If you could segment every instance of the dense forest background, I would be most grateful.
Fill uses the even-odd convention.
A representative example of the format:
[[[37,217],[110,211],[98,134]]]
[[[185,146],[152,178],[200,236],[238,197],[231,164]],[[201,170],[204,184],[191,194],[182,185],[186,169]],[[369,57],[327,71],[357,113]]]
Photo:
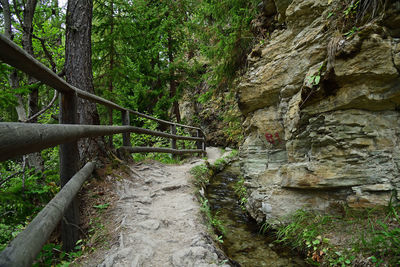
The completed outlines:
[[[265,36],[266,32],[255,24],[261,1],[251,0],[177,0],[173,1],[143,0],[94,0],[92,21],[91,25],[91,57],[93,78],[92,83],[96,94],[125,107],[160,118],[186,123],[182,119],[179,104],[183,94],[190,95],[192,101],[203,104],[216,95],[229,92],[236,75],[245,64],[250,48]],[[1,163],[0,192],[0,250],[27,225],[34,216],[54,195],[59,189],[58,164],[58,147]],[[71,74],[66,66],[66,33],[68,27],[73,30],[74,24],[67,19],[67,6],[63,6],[56,0],[16,0],[12,1],[0,0],[0,32],[6,37],[11,39],[38,60],[64,78]],[[54,90],[6,64],[0,63],[0,122],[58,123],[58,95]],[[121,124],[121,115],[102,107],[97,106],[98,117],[101,124]],[[147,145],[162,141],[156,138],[147,138],[132,134],[132,142],[137,145]],[[142,119],[134,119],[130,124],[154,129],[160,126]],[[109,146],[119,146],[122,142],[120,135],[106,141]],[[201,124],[197,119],[189,123]]]

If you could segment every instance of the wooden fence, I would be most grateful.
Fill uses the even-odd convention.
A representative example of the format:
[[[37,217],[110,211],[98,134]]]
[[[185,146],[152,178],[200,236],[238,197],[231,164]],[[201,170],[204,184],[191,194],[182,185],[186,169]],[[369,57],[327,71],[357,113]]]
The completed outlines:
[[[206,149],[204,132],[199,128],[180,124],[160,119],[122,107],[108,100],[81,90],[69,84],[14,43],[0,34],[0,60],[32,76],[61,93],[60,98],[60,109],[59,124],[10,123],[0,122],[0,161],[6,160],[54,146],[60,145],[60,181],[62,188],[59,192],[34,219],[0,254],[0,267],[7,266],[30,266],[56,226],[62,219],[62,238],[64,250],[71,250],[79,238],[79,215],[78,204],[75,197],[84,181],[90,176],[95,167],[95,163],[89,162],[79,171],[79,158],[77,142],[80,138],[95,137],[117,134],[122,134],[123,140],[123,149],[131,153],[153,152],[178,154],[195,153],[205,154]],[[82,98],[121,112],[123,126],[85,125],[77,125],[77,97]],[[162,137],[171,139],[171,148],[149,147],[131,147],[130,133],[143,134]],[[130,115],[149,119],[170,127],[170,133],[168,133],[130,126]],[[197,149],[177,149],[176,140],[186,140],[195,141]],[[196,131],[196,136],[186,136],[176,135],[177,126]]]

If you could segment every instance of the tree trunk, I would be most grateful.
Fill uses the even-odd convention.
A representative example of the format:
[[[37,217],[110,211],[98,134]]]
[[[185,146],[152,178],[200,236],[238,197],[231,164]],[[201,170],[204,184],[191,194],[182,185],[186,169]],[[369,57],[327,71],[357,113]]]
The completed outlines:
[[[23,30],[22,41],[22,45],[25,51],[29,54],[34,57],[33,46],[32,42],[33,28],[33,19],[37,3],[37,0],[27,0],[24,9],[23,25],[22,26]],[[39,112],[39,107],[38,103],[39,101],[38,97],[39,97],[38,87],[34,87],[31,91],[29,95],[29,103],[28,118]],[[33,77],[29,76],[28,79],[28,84],[32,84],[36,82],[36,81]],[[31,122],[37,122],[35,120]]]
[[[93,77],[92,72],[91,49],[91,37],[92,15],[93,4],[91,0],[68,0],[66,23],[66,41],[65,64],[66,78],[67,82],[74,86],[87,92],[94,93],[92,81]],[[96,104],[80,98],[78,100],[78,123],[83,124],[98,125],[100,121],[96,106]],[[84,139],[79,142],[79,146],[80,162],[84,163],[89,159],[103,155],[101,147],[105,145],[100,137],[96,139]]]
[[[176,99],[177,81],[176,83],[175,73],[174,69],[171,66],[174,61],[173,46],[173,39],[171,31],[168,31],[168,54],[170,66],[170,98],[174,98],[172,110],[177,122],[180,123],[181,121],[179,106],[178,100]]]
[[[108,89],[111,95],[113,91],[113,79],[114,59],[114,39],[113,35],[114,29],[114,4],[113,0],[112,0],[110,4],[110,29],[111,43],[109,52],[110,54],[109,76],[109,84]],[[109,125],[113,125],[113,112],[111,108],[109,108],[108,111],[109,121]],[[109,136],[109,147],[113,147],[113,136]]]
[[[12,28],[11,21],[11,13],[9,4],[8,0],[0,0],[0,4],[1,3],[3,8],[4,24],[4,33],[5,37],[11,40],[13,40]],[[23,121],[27,119],[26,111],[24,107],[23,100],[22,96],[20,94],[16,94],[18,104],[15,108],[18,116],[18,121]],[[14,71],[9,75],[9,81],[11,88],[15,89],[19,87],[19,78],[16,70],[12,70]]]
[[[22,43],[24,48],[29,54],[33,56],[32,37],[33,28],[32,23],[35,10],[37,2],[36,0],[28,0],[24,8],[24,19],[22,27],[24,29],[22,37]],[[7,0],[0,0],[3,7],[5,36],[10,39],[13,40],[11,20],[11,15],[9,3]],[[27,155],[28,165],[40,171],[44,171],[44,162],[42,158],[40,153],[35,153]],[[36,88],[30,93],[29,100],[29,117],[39,111],[38,102],[38,89]],[[16,94],[18,106],[17,104],[16,109],[19,121],[25,121],[27,118],[27,114],[24,105],[23,96]],[[19,87],[19,79],[16,69],[9,75],[9,80],[11,88],[15,89]],[[28,83],[30,84],[34,82],[34,78],[28,77]]]
[[[8,0],[0,0],[0,2],[3,8],[4,24],[4,34],[7,38],[12,40],[13,39],[12,35],[11,22],[11,15],[10,8]]]
[[[25,51],[29,54],[34,57],[33,44],[32,45],[33,27],[33,20],[35,11],[37,4],[37,0],[28,0],[25,4],[23,12],[23,22],[22,29],[23,27],[22,41],[22,45]],[[34,86],[36,87],[32,88],[28,98],[28,117],[35,115],[39,110],[39,91],[38,86]],[[44,172],[44,161],[40,153],[32,153],[32,154],[27,155],[28,166],[36,168],[35,169]],[[31,76],[28,76],[28,84],[30,85],[36,82],[36,79]],[[30,122],[36,123],[38,119],[35,119]]]

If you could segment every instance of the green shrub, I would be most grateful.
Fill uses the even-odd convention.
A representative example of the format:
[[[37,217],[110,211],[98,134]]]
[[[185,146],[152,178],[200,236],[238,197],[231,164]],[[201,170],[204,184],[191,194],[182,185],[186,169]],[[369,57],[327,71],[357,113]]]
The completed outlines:
[[[194,167],[190,170],[190,174],[192,174],[194,178],[194,182],[197,188],[204,188],[209,183],[210,171],[206,165],[205,164],[201,164]]]
[[[215,229],[219,235],[224,235],[226,234],[226,230],[224,227],[223,222],[219,219],[218,218],[218,210],[214,215],[212,212],[209,205],[208,200],[208,199],[201,197],[200,196],[200,201],[201,205],[200,209],[205,215],[209,224],[209,227]],[[219,236],[218,235],[218,240],[216,241],[221,242],[219,240],[221,240]]]
[[[399,219],[400,207],[389,205],[389,209],[351,209],[345,208],[342,216],[323,215],[318,213],[302,210],[297,211],[286,219],[289,223],[272,226],[265,222],[261,228],[262,232],[273,229],[276,235],[276,242],[288,245],[301,251],[306,255],[309,263],[316,265],[321,263],[325,266],[344,266],[351,265],[356,258],[363,258],[377,266],[398,266],[400,263],[400,223]],[[341,236],[342,241],[338,243],[334,243],[326,236]]]
[[[240,176],[238,180],[234,186],[234,189],[235,193],[238,197],[239,201],[239,205],[240,205],[243,211],[246,211],[246,207],[245,206],[248,201],[248,196],[247,189],[244,185],[244,183],[245,181],[243,176]]]

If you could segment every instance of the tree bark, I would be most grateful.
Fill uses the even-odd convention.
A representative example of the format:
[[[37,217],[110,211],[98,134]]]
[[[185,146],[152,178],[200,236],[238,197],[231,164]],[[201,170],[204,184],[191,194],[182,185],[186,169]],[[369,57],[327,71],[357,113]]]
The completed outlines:
[[[179,124],[181,122],[181,118],[179,109],[179,105],[178,100],[174,97],[176,97],[177,89],[177,84],[174,70],[171,66],[172,65],[174,61],[173,44],[173,39],[171,31],[168,31],[168,54],[170,66],[170,95],[171,98],[175,98],[172,105],[172,111],[176,118],[176,120]]]
[[[8,0],[0,0],[0,2],[3,8],[4,24],[4,34],[7,38],[12,40],[13,39],[11,25],[11,15],[10,8]]]
[[[29,54],[34,57],[33,44],[32,45],[33,29],[33,19],[35,11],[37,4],[37,0],[28,0],[25,5],[23,15],[24,13],[22,29],[23,27],[22,44],[25,51]],[[31,117],[39,111],[39,104],[38,106],[39,98],[39,94],[38,87],[34,87],[31,91],[29,95],[29,104],[28,117]],[[32,84],[36,82],[36,81],[32,76],[28,76],[28,84]],[[37,121],[32,121],[35,122]]]
[[[36,0],[32,1],[27,1],[26,5],[24,9],[24,22],[22,26],[24,29],[22,39],[24,48],[29,54],[33,56],[32,39],[32,35],[33,29],[32,25],[33,17],[36,5]],[[11,15],[9,3],[7,0],[0,0],[3,7],[4,20],[5,36],[11,40],[13,39],[12,30],[11,19]],[[28,154],[27,158],[29,166],[33,167],[37,170],[42,171],[44,170],[44,162],[42,158],[40,153]],[[17,99],[17,103],[16,109],[19,121],[25,121],[27,118],[27,114],[24,105],[23,97],[19,94],[16,94]],[[37,88],[31,92],[29,98],[29,115],[35,114],[38,109],[38,90]],[[19,87],[19,79],[16,69],[9,75],[9,80],[11,88],[15,89]],[[28,79],[29,83],[33,82],[33,80],[30,76]]]
[[[3,8],[4,24],[4,31],[5,37],[6,37],[11,40],[13,40],[12,28],[11,19],[11,13],[9,4],[8,0],[0,0],[0,4],[1,3]],[[17,102],[16,111],[18,116],[18,120],[21,121],[25,121],[27,117],[25,107],[24,109],[23,99],[21,95],[20,94],[16,94]],[[19,87],[19,78],[16,70],[13,70],[11,74],[9,76],[9,81],[11,88],[15,89]]]
[[[76,87],[87,92],[94,93],[91,55],[91,37],[92,15],[93,4],[91,0],[68,0],[66,23],[66,41],[65,64],[66,78],[67,82]],[[78,123],[83,124],[98,125],[100,121],[96,106],[96,104],[80,98],[78,100]],[[91,139],[87,140],[84,139],[79,142],[79,147],[80,161],[83,162],[103,154],[100,146],[104,146],[104,142],[100,138],[95,140]]]
[[[113,35],[114,29],[114,4],[113,0],[112,0],[110,4],[110,29],[111,43],[109,51],[110,55],[109,76],[109,84],[108,89],[110,93],[111,95],[113,91],[113,79],[114,59],[114,39]],[[109,125],[113,125],[113,110],[110,108],[108,108],[109,124]],[[113,136],[109,136],[109,147],[113,147]]]
[[[34,57],[33,44],[32,45],[33,29],[33,20],[35,11],[37,4],[37,0],[27,0],[24,7],[23,14],[23,22],[22,26],[23,30],[22,39],[22,45],[25,51],[29,54]],[[28,118],[39,112],[39,90],[38,86],[34,86],[36,87],[32,88],[28,98]],[[44,172],[44,161],[40,153],[32,153],[32,154],[27,155],[28,166],[36,168],[35,169]],[[28,76],[28,85],[35,84],[36,80],[33,76]],[[35,119],[30,122],[36,123],[38,119]]]

